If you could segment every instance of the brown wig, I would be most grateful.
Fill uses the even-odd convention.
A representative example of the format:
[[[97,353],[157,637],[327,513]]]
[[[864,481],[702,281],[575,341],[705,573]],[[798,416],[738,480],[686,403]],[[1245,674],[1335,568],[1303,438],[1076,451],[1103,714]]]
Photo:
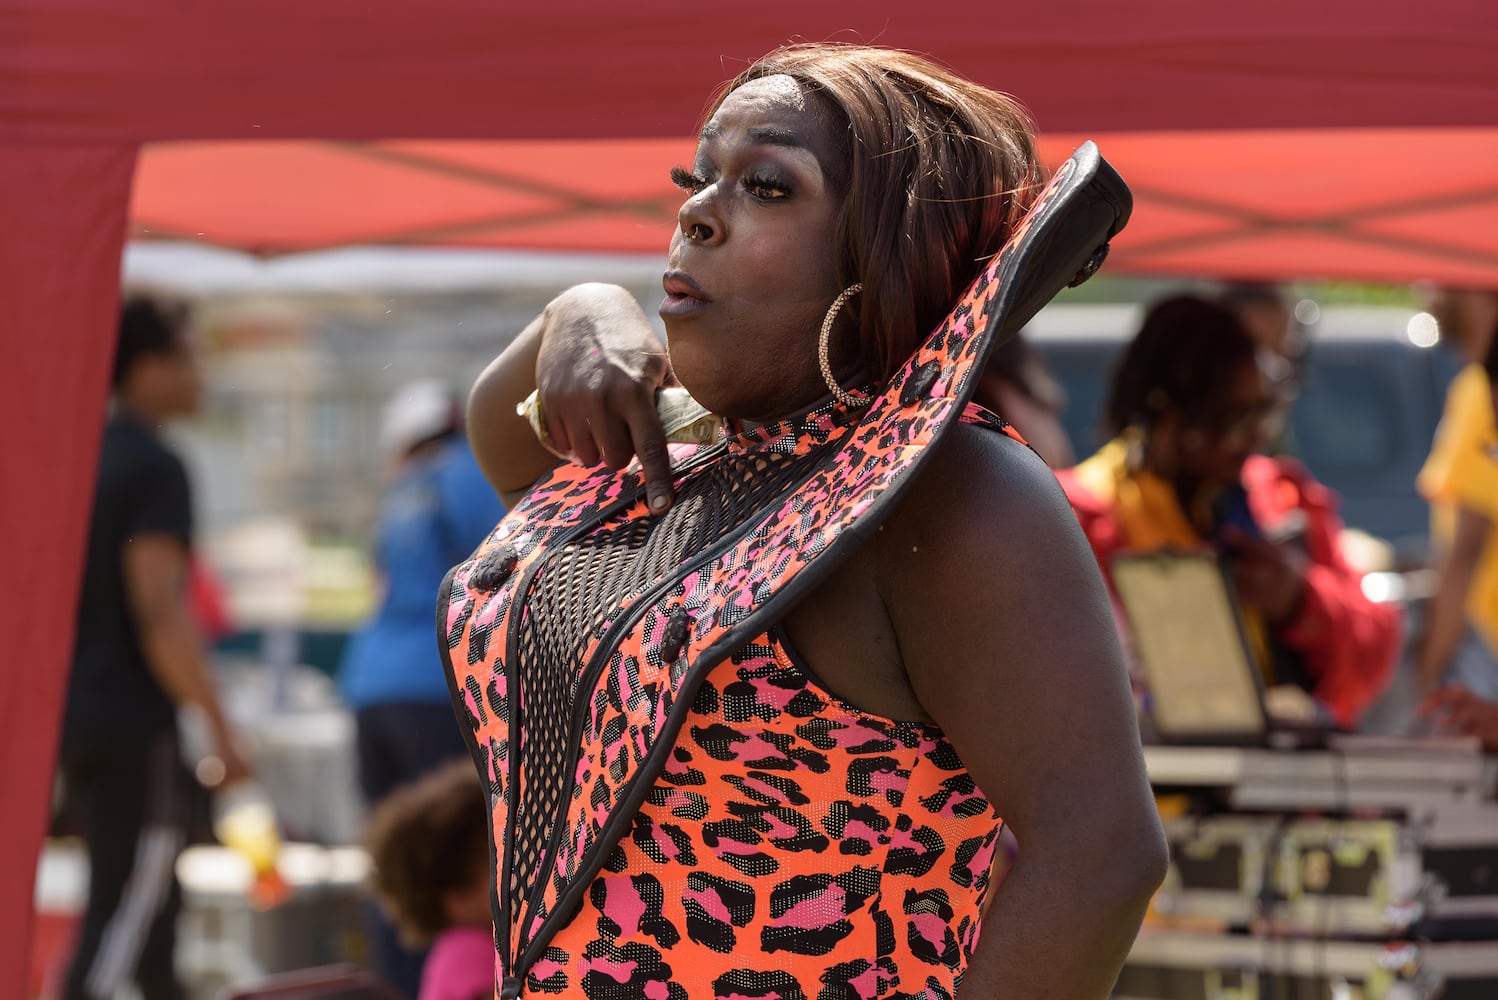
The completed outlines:
[[[1149,308],[1138,332],[1126,347],[1114,373],[1109,400],[1105,408],[1106,430],[1114,436],[1131,427],[1150,428],[1168,411],[1182,414],[1188,418],[1200,417],[1242,367],[1256,363],[1257,345],[1238,317],[1225,306],[1188,294],[1162,300]]]
[[[709,118],[729,93],[750,81],[781,74],[795,78],[809,93],[817,95],[847,129],[846,163],[826,165],[833,180],[843,186],[844,202],[837,230],[840,278],[844,287],[861,281],[864,291],[843,311],[857,323],[862,355],[879,378],[887,380],[944,318],[965,288],[1001,248],[1032,202],[1042,179],[1030,118],[1015,99],[967,80],[921,56],[897,50],[842,44],[799,44],[769,53],[727,84],[708,109]]]
[[[403,940],[412,947],[427,943],[449,925],[444,904],[445,893],[466,890],[487,877],[489,859],[486,797],[472,762],[463,758],[422,779],[394,791],[376,806],[364,838],[373,863],[373,886],[388,910]]]

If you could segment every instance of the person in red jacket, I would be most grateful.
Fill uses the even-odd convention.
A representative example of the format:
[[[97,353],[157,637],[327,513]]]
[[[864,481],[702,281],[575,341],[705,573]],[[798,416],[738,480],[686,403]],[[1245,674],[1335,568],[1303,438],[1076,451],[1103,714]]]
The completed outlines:
[[[1334,495],[1295,460],[1258,454],[1283,416],[1284,405],[1261,368],[1254,340],[1231,310],[1193,296],[1178,296],[1153,305],[1118,363],[1104,417],[1113,440],[1077,467],[1060,473],[1061,482],[1106,576],[1115,553],[1212,546],[1220,550],[1235,585],[1247,635],[1267,687],[1305,690],[1339,726],[1351,727],[1389,681],[1401,642],[1401,616],[1393,606],[1372,603],[1362,594],[1361,577],[1339,553],[1340,520]]]

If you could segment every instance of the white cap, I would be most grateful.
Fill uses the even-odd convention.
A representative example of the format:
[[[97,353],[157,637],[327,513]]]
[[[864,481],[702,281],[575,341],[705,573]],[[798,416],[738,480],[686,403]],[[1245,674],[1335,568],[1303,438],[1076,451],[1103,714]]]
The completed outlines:
[[[382,413],[380,432],[380,446],[388,453],[403,454],[416,444],[456,427],[458,420],[457,400],[450,387],[442,380],[433,378],[413,381],[400,387],[386,404]]]

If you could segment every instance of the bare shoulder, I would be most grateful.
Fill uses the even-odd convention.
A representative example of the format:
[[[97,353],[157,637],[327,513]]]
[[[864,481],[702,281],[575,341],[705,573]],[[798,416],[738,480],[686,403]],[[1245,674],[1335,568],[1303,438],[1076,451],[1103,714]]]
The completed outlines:
[[[910,683],[924,708],[942,725],[953,724],[952,714],[970,711],[964,703],[948,701],[948,690],[978,691],[995,682],[1017,691],[1026,674],[1054,686],[1063,674],[1084,688],[1094,685],[1088,675],[1117,673],[1103,684],[1116,694],[1123,671],[1110,607],[1097,562],[1052,471],[1028,447],[980,426],[961,425],[946,438],[878,539],[874,562],[878,590],[891,621]]]
[[[943,567],[948,573],[972,562],[972,557],[1023,560],[1061,545],[1082,542],[1075,518],[1053,472],[1033,451],[1013,439],[982,426],[959,424],[943,439],[878,538],[883,563],[924,576],[939,560],[956,559],[955,564]]]
[[[1107,595],[1097,563],[1052,471],[1020,443],[980,427],[959,426],[944,440],[879,539],[875,563],[879,593],[893,630],[909,687],[925,714],[944,730],[980,788],[998,804],[1025,844],[1083,816],[1145,817],[1151,813],[1132,700]]]
[[[935,720],[914,686],[923,677],[939,684],[926,665],[939,660],[944,670],[972,664],[949,657],[949,643],[959,634],[970,649],[989,642],[980,633],[981,627],[998,625],[992,599],[993,578],[1016,564],[1015,545],[1026,544],[1043,553],[1047,537],[1072,518],[1047,467],[1022,444],[991,430],[960,424],[941,442],[882,527],[787,616],[786,624],[800,651],[829,688],[864,709],[889,718]],[[942,633],[933,641],[926,631],[934,627]]]

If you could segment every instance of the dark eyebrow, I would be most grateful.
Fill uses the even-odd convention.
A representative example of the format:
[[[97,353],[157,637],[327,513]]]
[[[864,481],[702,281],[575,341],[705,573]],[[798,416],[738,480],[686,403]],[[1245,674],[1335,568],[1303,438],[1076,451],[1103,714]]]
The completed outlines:
[[[778,146],[797,149],[807,148],[793,130],[782,126],[767,125],[750,128],[746,134],[751,143]],[[708,141],[722,136],[722,128],[717,122],[709,122],[700,130],[699,141]]]
[[[780,146],[799,149],[805,147],[793,130],[779,126],[760,126],[752,128],[748,131],[748,137],[753,143]]]

